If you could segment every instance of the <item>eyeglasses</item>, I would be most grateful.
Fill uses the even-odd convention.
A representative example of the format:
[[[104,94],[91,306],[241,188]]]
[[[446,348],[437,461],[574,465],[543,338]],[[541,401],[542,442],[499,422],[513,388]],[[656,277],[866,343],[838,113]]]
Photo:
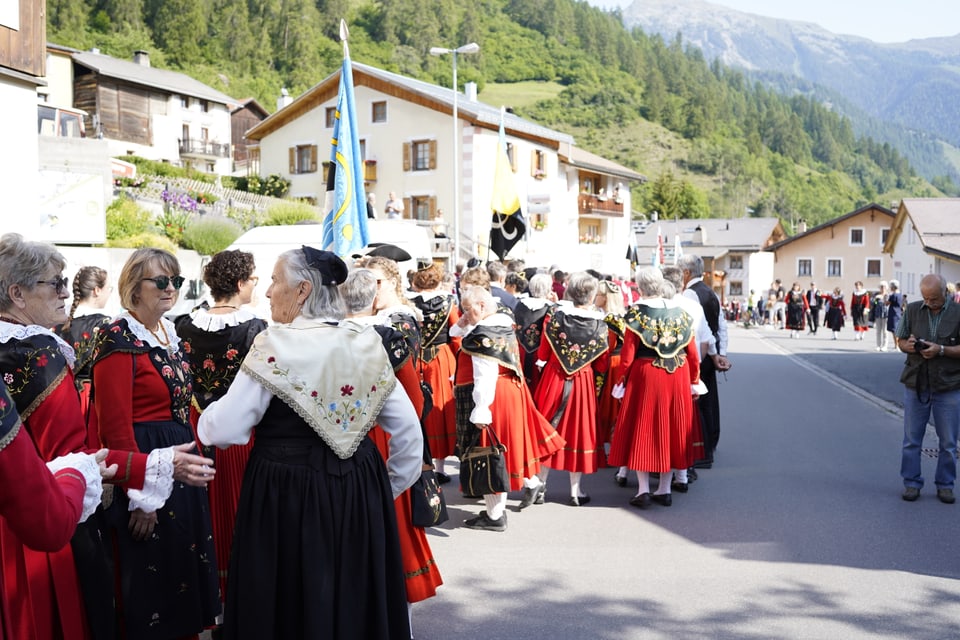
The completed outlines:
[[[163,290],[167,289],[167,288],[171,282],[176,290],[179,290],[185,281],[184,277],[179,275],[171,277],[164,275],[151,278],[142,278],[142,281],[152,281],[158,289]]]
[[[66,289],[69,282],[68,278],[62,276],[60,277],[56,277],[50,280],[38,280],[37,283],[40,284],[46,284],[55,287],[57,295],[63,293]]]

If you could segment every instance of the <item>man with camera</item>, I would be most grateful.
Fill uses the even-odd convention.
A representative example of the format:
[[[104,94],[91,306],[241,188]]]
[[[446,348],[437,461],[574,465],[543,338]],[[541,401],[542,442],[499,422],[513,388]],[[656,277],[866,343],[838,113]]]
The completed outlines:
[[[960,337],[960,304],[948,300],[945,279],[938,274],[929,274],[920,281],[921,300],[909,303],[896,330],[898,348],[908,354],[901,379],[905,386],[904,403],[904,435],[902,452],[901,473],[905,488],[901,497],[907,501],[917,501],[924,482],[921,467],[921,449],[927,424],[932,414],[939,443],[939,451],[935,479],[938,500],[951,505],[955,502],[953,489],[956,478],[956,453],[960,415],[960,349],[957,345]]]

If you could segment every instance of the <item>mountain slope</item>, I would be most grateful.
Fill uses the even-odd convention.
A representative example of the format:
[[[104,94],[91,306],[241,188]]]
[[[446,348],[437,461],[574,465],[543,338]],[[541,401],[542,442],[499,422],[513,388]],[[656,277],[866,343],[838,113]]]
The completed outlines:
[[[899,44],[878,44],[863,38],[834,34],[812,23],[781,20],[740,12],[701,0],[637,0],[623,11],[624,24],[672,40],[679,32],[686,44],[701,49],[706,59],[718,59],[726,64],[753,72],[780,73],[821,85],[843,96],[864,113],[904,128],[930,133],[954,145],[960,144],[960,119],[954,117],[955,104],[960,103],[960,37],[917,40]]]

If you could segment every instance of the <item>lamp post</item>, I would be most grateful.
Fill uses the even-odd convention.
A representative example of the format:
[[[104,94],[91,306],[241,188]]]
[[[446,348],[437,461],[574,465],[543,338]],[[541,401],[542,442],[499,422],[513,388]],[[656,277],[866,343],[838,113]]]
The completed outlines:
[[[460,255],[460,207],[461,197],[459,185],[459,138],[458,105],[457,54],[474,54],[479,52],[480,48],[477,43],[472,42],[454,49],[438,47],[432,47],[429,52],[431,55],[438,56],[452,54],[453,122],[453,155],[454,189],[455,193],[454,202],[454,253],[452,269],[455,273]]]

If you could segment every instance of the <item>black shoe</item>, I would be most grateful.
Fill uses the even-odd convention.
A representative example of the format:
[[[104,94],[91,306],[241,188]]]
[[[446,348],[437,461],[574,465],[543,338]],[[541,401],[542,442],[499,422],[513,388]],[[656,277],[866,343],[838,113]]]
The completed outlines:
[[[627,483],[627,477],[625,476],[621,476],[617,474],[615,474],[615,479],[614,477],[616,484],[620,487],[626,487]]]
[[[537,489],[537,492],[533,504],[540,505],[544,504],[545,498],[545,493],[546,487],[545,483],[541,483]]]
[[[643,509],[649,508],[652,504],[651,495],[648,493],[642,493],[642,494],[632,497],[629,502],[631,505]]]
[[[672,494],[653,494],[651,497],[652,501],[656,502],[661,505],[667,507],[672,505]]]
[[[448,474],[441,472],[436,472],[435,475],[437,479],[438,484],[446,484],[452,481]]]
[[[541,481],[541,484],[534,488],[525,487],[522,492],[521,500],[519,505],[519,509],[524,509],[534,504],[543,504],[542,494],[545,492],[545,485]],[[538,497],[540,498],[540,503],[536,502]]]
[[[688,484],[692,484],[693,482],[697,481],[698,477],[698,475],[695,469],[691,467],[688,471]]]
[[[569,498],[568,505],[570,506],[579,507],[588,504],[591,500],[590,496],[586,495],[584,496],[573,496]]]
[[[677,482],[671,482],[671,490],[674,492],[687,493],[689,489],[688,483]]]
[[[478,516],[464,521],[464,526],[472,529],[502,532],[506,530],[507,522],[506,512],[497,520],[490,519],[485,511]]]
[[[951,504],[955,503],[955,498],[953,490],[950,488],[937,488],[937,496],[940,501],[947,504]]]

